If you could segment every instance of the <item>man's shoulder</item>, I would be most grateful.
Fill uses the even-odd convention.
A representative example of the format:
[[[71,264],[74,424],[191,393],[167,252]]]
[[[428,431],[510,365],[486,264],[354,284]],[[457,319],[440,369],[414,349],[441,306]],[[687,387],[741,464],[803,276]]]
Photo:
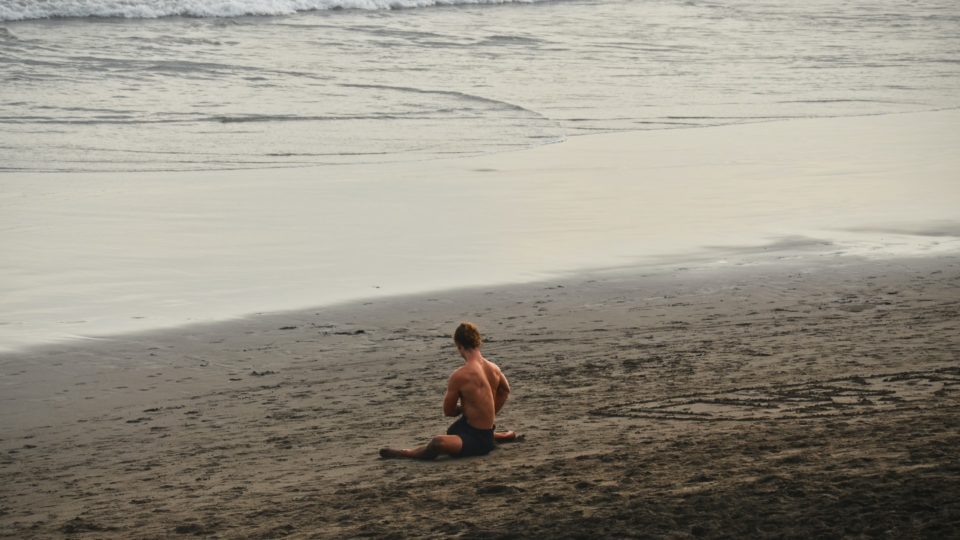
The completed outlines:
[[[463,381],[470,376],[471,371],[469,369],[467,365],[456,368],[451,374],[449,378],[451,382],[459,382]]]
[[[484,358],[485,366],[489,367],[487,369],[492,368],[495,372],[499,373],[501,371],[499,366],[494,362],[486,358]]]

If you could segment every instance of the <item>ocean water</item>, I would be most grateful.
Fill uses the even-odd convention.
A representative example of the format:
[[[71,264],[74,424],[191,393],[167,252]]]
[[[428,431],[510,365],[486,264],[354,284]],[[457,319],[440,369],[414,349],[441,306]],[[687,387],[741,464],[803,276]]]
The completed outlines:
[[[390,294],[537,279],[582,269],[671,260],[720,261],[745,245],[825,246],[835,252],[937,250],[960,240],[955,148],[960,91],[960,5],[955,0],[871,1],[689,0],[0,0],[0,352],[58,340],[88,338]]]
[[[960,106],[960,4],[952,0],[895,1],[665,0],[573,0],[567,1],[441,0],[2,0],[0,12],[0,171],[121,171],[265,168],[434,159],[521,149],[597,132],[688,128],[787,119],[917,111]]]

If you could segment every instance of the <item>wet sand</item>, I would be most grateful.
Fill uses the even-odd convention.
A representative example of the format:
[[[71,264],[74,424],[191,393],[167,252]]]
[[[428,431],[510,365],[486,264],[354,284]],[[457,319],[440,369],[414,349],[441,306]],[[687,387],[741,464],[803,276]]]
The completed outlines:
[[[921,259],[864,260],[832,256],[730,268],[607,272],[539,283],[411,296],[79,343],[59,344],[0,357],[3,380],[0,434],[0,536],[7,538],[162,538],[519,537],[570,538],[812,537],[947,538],[960,527],[960,255]],[[411,446],[446,428],[440,405],[446,375],[459,364],[449,336],[459,320],[474,320],[486,334],[485,355],[499,363],[515,388],[498,425],[525,433],[525,441],[503,445],[487,457],[425,463],[378,459],[380,446]]]
[[[614,266],[737,259],[744,248],[797,239],[853,255],[922,256],[960,243],[960,152],[960,109],[896,115],[806,119],[713,127],[598,134],[526,150],[455,159],[295,169],[180,173],[0,174],[0,352],[67,338],[138,332],[273,311],[301,309],[359,299],[547,279],[558,274]]]

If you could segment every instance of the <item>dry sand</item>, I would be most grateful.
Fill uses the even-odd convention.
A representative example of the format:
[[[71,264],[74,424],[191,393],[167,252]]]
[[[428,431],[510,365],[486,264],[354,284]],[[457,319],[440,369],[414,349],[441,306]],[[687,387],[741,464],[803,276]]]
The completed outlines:
[[[845,258],[721,269],[670,269],[644,275],[636,271],[570,277],[553,282],[397,298],[98,341],[57,345],[0,357],[3,380],[0,434],[0,536],[11,538],[154,538],[199,536],[217,538],[424,537],[837,537],[956,538],[960,525],[960,256],[869,261]],[[484,353],[501,365],[515,389],[498,425],[527,435],[483,458],[426,462],[379,460],[378,447],[412,445],[446,428],[440,405],[446,375],[459,364],[449,334],[460,319],[475,320],[488,337]]]

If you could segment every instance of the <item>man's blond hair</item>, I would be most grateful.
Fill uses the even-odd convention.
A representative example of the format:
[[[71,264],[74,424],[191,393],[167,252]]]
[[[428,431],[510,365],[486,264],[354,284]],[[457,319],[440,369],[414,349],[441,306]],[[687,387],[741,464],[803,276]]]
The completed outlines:
[[[469,322],[462,322],[457,328],[454,334],[454,342],[466,349],[479,349],[482,343],[482,339],[477,326]]]

